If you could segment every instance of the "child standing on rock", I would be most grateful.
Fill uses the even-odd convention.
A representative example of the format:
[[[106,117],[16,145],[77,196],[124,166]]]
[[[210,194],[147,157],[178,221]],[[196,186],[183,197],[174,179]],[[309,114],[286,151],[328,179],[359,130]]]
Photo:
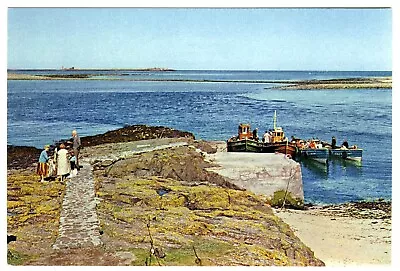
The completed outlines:
[[[37,167],[37,173],[41,178],[41,182],[45,182],[44,178],[47,177],[49,171],[49,167],[48,163],[49,157],[47,152],[49,151],[50,147],[50,145],[46,145],[40,155],[39,160]]]
[[[73,150],[71,153],[70,151],[70,156],[71,156],[70,160],[70,164],[71,172],[70,177],[73,177],[77,175],[76,158],[74,155]]]

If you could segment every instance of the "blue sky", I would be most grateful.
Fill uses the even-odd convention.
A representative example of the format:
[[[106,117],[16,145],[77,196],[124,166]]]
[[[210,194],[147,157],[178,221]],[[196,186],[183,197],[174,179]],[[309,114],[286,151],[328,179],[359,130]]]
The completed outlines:
[[[132,8],[8,8],[8,68],[60,68],[60,66],[82,68],[131,68],[164,67],[176,69],[221,69],[244,70],[392,70],[392,9],[330,9],[326,8],[304,9],[269,9],[265,8],[253,9],[236,9]]]

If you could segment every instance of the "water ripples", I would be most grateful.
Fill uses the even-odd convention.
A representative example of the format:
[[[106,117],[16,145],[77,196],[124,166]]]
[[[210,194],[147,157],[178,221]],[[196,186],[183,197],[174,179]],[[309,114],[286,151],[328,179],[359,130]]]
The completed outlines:
[[[348,164],[332,163],[327,173],[309,166],[302,168],[305,196],[309,201],[330,203],[377,197],[391,198],[391,142],[392,138],[391,91],[354,90],[348,91],[299,91],[265,90],[263,85],[251,84],[221,83],[148,82],[104,81],[38,81],[26,82],[16,81],[8,82],[8,117],[7,131],[9,144],[41,146],[55,140],[69,137],[72,128],[78,129],[81,135],[92,135],[121,127],[126,124],[137,124],[160,125],[193,132],[197,138],[212,140],[225,140],[236,133],[238,123],[247,122],[263,131],[272,128],[272,117],[275,109],[278,114],[278,126],[282,126],[289,137],[293,135],[303,138],[318,137],[327,141],[335,134],[339,143],[346,137],[350,143],[364,148],[364,160],[361,169]]]

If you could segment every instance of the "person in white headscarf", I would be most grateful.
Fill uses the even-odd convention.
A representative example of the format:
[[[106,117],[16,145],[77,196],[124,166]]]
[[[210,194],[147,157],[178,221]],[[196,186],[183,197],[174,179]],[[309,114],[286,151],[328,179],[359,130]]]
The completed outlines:
[[[63,144],[60,145],[60,149],[57,153],[57,175],[60,176],[60,181],[63,182],[66,177],[70,174],[70,163],[68,155],[68,151],[65,149],[65,145]]]

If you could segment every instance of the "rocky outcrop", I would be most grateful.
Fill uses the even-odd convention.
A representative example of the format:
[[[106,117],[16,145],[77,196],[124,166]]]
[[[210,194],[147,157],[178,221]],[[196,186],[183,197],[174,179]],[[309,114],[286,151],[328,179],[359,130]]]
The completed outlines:
[[[194,134],[160,126],[134,125],[128,126],[99,135],[82,137],[81,139],[83,147],[87,147],[109,143],[129,142],[133,141],[153,139],[162,138],[187,138],[194,139]]]
[[[98,207],[103,243],[110,248],[132,251],[135,256],[134,265],[233,265],[249,266],[262,265],[298,266],[323,265],[321,261],[315,258],[313,252],[302,243],[293,233],[289,227],[273,214],[265,199],[250,192],[222,187],[210,180],[201,183],[203,170],[197,168],[192,171],[190,181],[181,180],[179,176],[172,174],[164,177],[145,174],[134,168],[137,161],[125,160],[115,163],[106,176],[101,171],[96,173],[97,178],[97,195],[101,201]],[[173,156],[158,153],[158,159],[162,159],[164,165],[174,168]],[[151,249],[163,251],[164,257],[160,257],[153,253]],[[193,182],[197,179],[198,183]]]
[[[313,252],[297,238],[287,224],[274,215],[265,197],[243,190],[216,173],[205,170],[211,166],[205,159],[202,149],[215,150],[215,146],[202,142],[194,142],[190,134],[158,127],[134,126],[120,131],[115,135],[111,132],[100,137],[91,137],[85,141],[86,146],[82,152],[82,161],[92,161],[91,165],[85,164],[82,174],[65,186],[56,181],[44,184],[38,182],[34,175],[23,177],[14,172],[8,178],[8,217],[8,233],[17,236],[17,240],[8,244],[11,255],[8,260],[13,264],[48,265],[209,265],[227,265],[254,266],[258,265],[299,266],[320,266],[325,264],[315,257]],[[125,142],[126,139],[155,138],[167,135],[174,137],[182,134],[187,137],[176,139],[170,138]],[[108,136],[118,139],[118,143],[109,143]],[[153,136],[149,131],[157,131]],[[124,130],[129,135],[122,135]]]
[[[205,170],[212,165],[204,161],[203,153],[192,146],[178,146],[173,148],[164,148],[146,152],[105,164],[95,170],[96,192],[99,199],[98,212],[101,227],[103,244],[111,249],[128,250],[134,254],[132,264],[139,265],[279,265],[297,266],[324,265],[321,261],[315,258],[312,251],[303,244],[293,233],[290,228],[273,214],[266,198],[241,189],[218,174]],[[155,141],[143,141],[143,145],[150,151]],[[124,153],[122,145],[118,145],[118,153]],[[161,256],[155,251],[162,251]]]

